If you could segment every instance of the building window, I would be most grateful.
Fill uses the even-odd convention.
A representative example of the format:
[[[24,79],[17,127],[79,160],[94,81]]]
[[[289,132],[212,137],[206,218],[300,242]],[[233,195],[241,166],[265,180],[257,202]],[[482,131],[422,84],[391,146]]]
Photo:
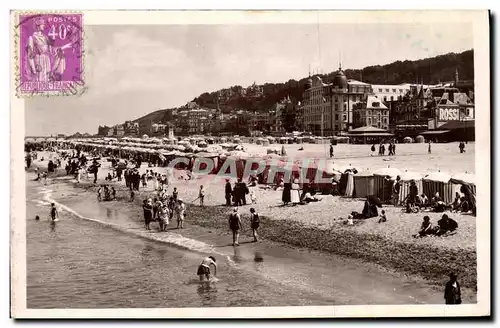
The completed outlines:
[[[339,128],[338,125],[335,125],[335,130],[337,130],[338,132]]]
[[[338,111],[339,110],[339,106],[337,102],[335,105],[335,110]]]
[[[387,101],[387,97],[385,96],[384,95],[383,101],[386,102]]]
[[[372,121],[370,117],[367,119],[367,124],[369,127],[372,123]]]
[[[370,110],[368,110],[368,115],[371,116],[372,115],[372,111]]]
[[[384,90],[387,92],[389,92],[389,89],[387,88]]]
[[[396,89],[392,89],[393,92],[396,92]]]
[[[346,122],[347,120],[347,115],[344,114],[343,117],[343,121]]]
[[[382,92],[382,89],[380,88],[377,90],[380,92]]]
[[[337,114],[335,114],[335,120],[339,121],[337,120],[339,120],[339,115]]]
[[[390,100],[391,98],[391,101],[395,100],[393,98],[395,97],[391,96]]]

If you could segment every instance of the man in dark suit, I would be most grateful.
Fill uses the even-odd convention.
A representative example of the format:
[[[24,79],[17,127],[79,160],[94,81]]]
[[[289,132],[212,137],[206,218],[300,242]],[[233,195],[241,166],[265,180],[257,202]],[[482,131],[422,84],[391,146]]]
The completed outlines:
[[[232,189],[229,179],[226,180],[225,189],[225,193],[226,205],[228,206],[232,205],[231,204]]]

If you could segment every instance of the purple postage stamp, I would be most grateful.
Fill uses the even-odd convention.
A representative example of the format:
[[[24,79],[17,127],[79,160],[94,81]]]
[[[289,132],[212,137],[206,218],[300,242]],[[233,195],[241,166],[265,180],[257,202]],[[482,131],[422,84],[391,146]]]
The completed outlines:
[[[83,55],[83,18],[81,13],[55,13],[41,13],[19,14],[16,29],[18,36],[16,48],[19,54],[15,57],[18,61],[16,82],[17,96],[53,95],[76,95],[84,84]]]

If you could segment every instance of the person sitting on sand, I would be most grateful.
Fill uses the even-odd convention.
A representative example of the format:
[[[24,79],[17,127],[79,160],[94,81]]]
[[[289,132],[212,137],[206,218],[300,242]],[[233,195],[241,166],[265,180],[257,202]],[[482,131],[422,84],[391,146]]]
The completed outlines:
[[[211,256],[204,258],[197,270],[197,274],[199,277],[200,281],[203,281],[206,277],[206,280],[210,280],[210,274],[211,276],[210,267],[212,264],[214,267],[214,276],[216,276],[217,272],[217,266],[215,257]]]
[[[306,203],[322,201],[320,200],[322,199],[315,196],[312,196],[310,192],[306,192],[303,198],[303,202]]]
[[[428,207],[429,203],[428,197],[423,193],[417,198],[418,203],[417,204],[421,207],[425,208]]]
[[[441,236],[454,232],[458,227],[458,223],[454,220],[450,218],[449,218],[447,214],[443,214],[441,219],[438,222],[439,229],[437,230],[436,234],[437,236]]]
[[[455,193],[455,198],[453,203],[452,204],[452,211],[456,212],[460,211],[461,206],[462,202],[462,198],[458,192]]]
[[[423,221],[420,228],[419,232],[415,235],[413,237],[417,238],[421,237],[425,237],[425,236],[434,234],[435,230],[432,225],[430,221],[430,217],[428,216],[424,216]]]
[[[440,198],[439,192],[436,192],[436,194],[434,196],[431,200],[431,206],[434,207],[436,206],[438,202],[442,201],[441,196]]]
[[[364,204],[364,207],[362,211],[363,218],[367,219],[369,218],[376,217],[378,216],[378,212],[377,205],[371,202],[369,197],[367,199]]]
[[[381,213],[380,218],[378,222],[378,223],[387,222],[387,218],[385,212],[385,210],[382,210]]]

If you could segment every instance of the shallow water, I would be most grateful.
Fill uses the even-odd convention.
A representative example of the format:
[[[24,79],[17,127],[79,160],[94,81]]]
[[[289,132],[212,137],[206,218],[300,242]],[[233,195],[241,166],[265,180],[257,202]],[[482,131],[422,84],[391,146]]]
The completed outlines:
[[[441,303],[441,293],[432,289],[425,283],[412,281],[388,273],[376,267],[316,252],[295,249],[269,243],[245,244],[235,248],[228,245],[228,237],[208,233],[200,228],[187,228],[182,236],[174,232],[163,233],[145,232],[140,219],[96,201],[91,195],[61,182],[45,186],[28,180],[27,208],[28,308],[194,307],[205,306],[270,306],[305,305]],[[215,254],[219,262],[218,281],[213,283],[201,283],[197,280],[196,269],[203,256]],[[50,196],[61,204],[60,221],[52,225],[47,219]],[[41,221],[34,221],[35,215],[40,215]]]

